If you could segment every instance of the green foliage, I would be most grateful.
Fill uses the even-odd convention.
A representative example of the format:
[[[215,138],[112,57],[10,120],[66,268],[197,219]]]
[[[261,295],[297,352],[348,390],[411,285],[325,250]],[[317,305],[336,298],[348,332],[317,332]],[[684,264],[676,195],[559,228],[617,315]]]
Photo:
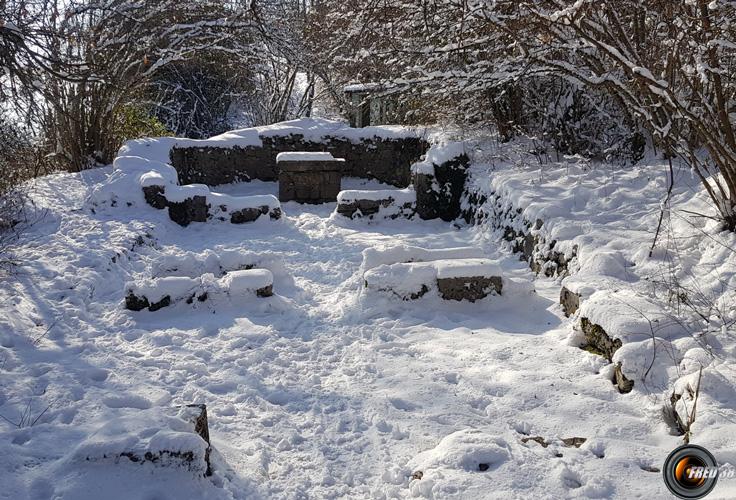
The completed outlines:
[[[143,107],[135,105],[128,104],[121,107],[116,114],[115,123],[114,135],[118,143],[121,144],[128,140],[149,137],[169,136],[173,135],[157,118],[150,115]]]

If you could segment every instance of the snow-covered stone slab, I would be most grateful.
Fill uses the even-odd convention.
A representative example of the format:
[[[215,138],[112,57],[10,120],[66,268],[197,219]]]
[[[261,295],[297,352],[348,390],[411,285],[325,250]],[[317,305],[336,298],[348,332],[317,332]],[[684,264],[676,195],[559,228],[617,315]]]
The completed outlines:
[[[501,295],[503,286],[502,273],[500,267],[495,263],[487,259],[458,259],[454,260],[440,260],[433,263],[437,271],[437,287],[441,297],[447,300],[466,300],[474,302],[493,294]]]
[[[209,457],[211,451],[207,421],[206,407],[202,405],[192,405],[179,408],[153,408],[140,411],[109,420],[95,430],[73,450],[70,456],[73,461],[118,463],[123,459],[138,464],[151,463],[157,466],[183,467],[201,476],[212,475]]]
[[[269,195],[233,196],[214,192],[210,192],[207,196],[207,201],[211,211],[211,217],[221,220],[227,220],[229,215],[229,221],[234,224],[238,224],[252,222],[263,216],[267,215],[270,219],[275,220],[281,218],[281,206],[279,201],[275,196]]]
[[[416,193],[412,187],[402,189],[372,190],[342,190],[338,195],[336,213],[352,219],[365,217],[369,219],[377,218],[394,219],[399,217],[410,218],[414,215],[416,207]]]
[[[273,295],[273,275],[268,269],[251,269],[245,270],[233,271],[225,275],[221,280],[223,287],[231,297],[237,297],[254,293],[260,297],[268,297]]]
[[[503,280],[499,266],[488,259],[449,259],[424,262],[415,262],[388,264],[382,264],[368,270],[363,275],[366,289],[392,293],[406,300],[413,300],[421,297],[431,290],[436,290],[442,299],[474,302],[490,295],[501,295],[503,287]]]
[[[157,258],[152,264],[151,272],[154,279],[169,276],[183,276],[193,278],[209,273],[219,278],[232,271],[246,270],[256,268],[269,270],[276,279],[286,284],[291,284],[290,276],[286,270],[283,257],[279,254],[267,251],[257,252],[227,249],[220,251],[207,250],[201,253],[187,252],[174,255],[165,255]]]
[[[181,186],[175,185],[157,185],[156,182],[160,182],[165,179],[155,172],[147,172],[141,179],[141,184],[147,204],[159,209],[168,208],[169,215],[172,220],[183,226],[187,226],[192,222],[205,222],[210,219],[227,220],[234,224],[239,224],[254,221],[265,215],[274,221],[282,216],[280,203],[276,197],[272,195],[233,196],[210,191],[206,185],[200,184],[193,184]]]
[[[187,300],[193,298],[201,287],[201,280],[187,277],[166,277],[127,283],[125,289],[125,304],[127,309],[137,311],[144,309],[155,311],[181,300]]]
[[[365,272],[363,276],[365,287],[370,291],[389,292],[399,297],[403,300],[412,300],[420,298],[436,286],[436,270],[431,263],[399,263],[393,264],[380,265]]]
[[[201,303],[215,296],[227,294],[230,298],[240,298],[247,296],[269,297],[273,295],[273,275],[269,270],[265,269],[234,270],[218,280],[212,273],[207,273],[197,278],[175,276],[151,279],[127,283],[125,287],[125,307],[130,310],[139,311],[145,309],[155,311],[181,301],[193,303],[195,298]]]
[[[631,290],[601,290],[594,293],[583,302],[579,310],[579,325],[585,340],[584,348],[601,355],[614,365],[614,382],[621,392],[630,392],[634,385],[635,366],[641,365],[642,351],[653,352],[653,346],[644,346],[652,341],[668,341],[684,334],[684,327],[670,314],[654,301]]]

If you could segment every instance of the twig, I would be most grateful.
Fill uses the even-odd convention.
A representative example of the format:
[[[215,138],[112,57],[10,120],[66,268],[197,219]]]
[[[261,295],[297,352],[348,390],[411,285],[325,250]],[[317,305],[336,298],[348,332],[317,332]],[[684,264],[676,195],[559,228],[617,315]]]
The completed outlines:
[[[649,258],[651,258],[660,232],[663,219],[666,208],[669,204],[674,183],[674,177],[672,161],[671,154],[668,159],[669,165],[669,181],[667,193],[664,201],[661,207],[659,217],[658,223],[654,238],[649,253]]]

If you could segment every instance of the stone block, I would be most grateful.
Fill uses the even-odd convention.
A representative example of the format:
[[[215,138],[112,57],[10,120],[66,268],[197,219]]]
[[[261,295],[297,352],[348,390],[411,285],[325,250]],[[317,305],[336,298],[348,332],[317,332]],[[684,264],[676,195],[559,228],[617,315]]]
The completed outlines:
[[[146,202],[151,206],[158,209],[163,209],[167,207],[168,203],[166,198],[164,194],[165,188],[162,186],[153,185],[151,186],[146,186],[142,188]]]
[[[563,286],[560,293],[560,304],[562,305],[563,311],[566,317],[569,317],[575,313],[578,309],[580,305],[580,295],[569,290]]]
[[[501,276],[486,277],[482,276],[469,277],[438,278],[437,283],[438,289],[441,297],[446,300],[454,300],[458,301],[467,300],[471,302],[482,299],[491,294],[501,294],[503,285]]]
[[[207,198],[204,196],[195,196],[190,198],[186,198],[183,202],[168,202],[169,218],[181,226],[187,226],[192,222],[206,222],[208,217],[208,209]]]
[[[417,173],[414,177],[414,184],[417,195],[417,213],[421,218],[426,220],[439,218],[448,222],[457,219],[461,214],[461,199],[464,189],[467,176],[467,169],[470,159],[464,154],[439,165],[434,165],[434,174],[424,173]]]
[[[317,204],[337,201],[337,194],[341,191],[342,161],[285,161],[279,163],[279,200],[283,202],[288,201],[296,201],[300,203],[308,203]]]

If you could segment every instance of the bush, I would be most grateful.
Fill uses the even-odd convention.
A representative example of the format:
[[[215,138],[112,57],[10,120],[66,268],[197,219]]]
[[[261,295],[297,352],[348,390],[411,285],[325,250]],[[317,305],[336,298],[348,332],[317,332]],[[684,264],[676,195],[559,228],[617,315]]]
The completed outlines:
[[[115,116],[115,126],[113,130],[114,139],[117,144],[118,148],[126,141],[143,137],[152,137],[169,136],[173,134],[157,118],[150,115],[143,107],[129,104],[122,106]]]

